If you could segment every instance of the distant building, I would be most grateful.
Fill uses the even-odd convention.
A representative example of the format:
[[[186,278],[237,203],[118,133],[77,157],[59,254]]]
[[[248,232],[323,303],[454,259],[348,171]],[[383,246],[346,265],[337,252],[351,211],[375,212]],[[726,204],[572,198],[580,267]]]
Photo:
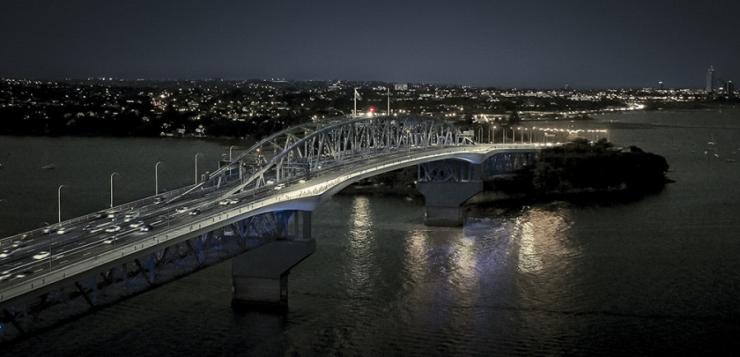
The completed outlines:
[[[408,84],[406,83],[398,83],[394,84],[394,89],[397,91],[404,91],[408,90]]]
[[[714,70],[713,66],[709,65],[711,66],[707,69],[706,77],[705,90],[708,93],[712,93],[714,89]]]

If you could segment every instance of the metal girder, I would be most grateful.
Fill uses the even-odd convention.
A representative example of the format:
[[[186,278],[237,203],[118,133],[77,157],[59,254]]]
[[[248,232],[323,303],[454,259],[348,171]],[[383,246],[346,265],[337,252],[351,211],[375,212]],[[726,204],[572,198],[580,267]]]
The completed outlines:
[[[448,121],[434,118],[404,117],[371,117],[350,119],[343,118],[326,122],[310,123],[293,127],[274,134],[255,144],[228,164],[208,176],[201,186],[221,185],[230,181],[234,187],[225,192],[224,196],[244,191],[257,190],[265,186],[275,185],[305,178],[322,170],[383,153],[391,153],[396,151],[436,147],[470,145],[474,143],[456,125]],[[234,178],[233,172],[246,172],[245,177]]]

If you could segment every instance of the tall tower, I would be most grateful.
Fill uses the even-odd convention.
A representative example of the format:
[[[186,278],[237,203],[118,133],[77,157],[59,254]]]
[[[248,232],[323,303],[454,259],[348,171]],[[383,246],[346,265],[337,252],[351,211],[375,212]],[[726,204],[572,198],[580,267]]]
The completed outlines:
[[[709,93],[713,92],[714,76],[714,69],[712,65],[709,65],[711,66],[707,69],[706,78],[705,90],[708,94]]]

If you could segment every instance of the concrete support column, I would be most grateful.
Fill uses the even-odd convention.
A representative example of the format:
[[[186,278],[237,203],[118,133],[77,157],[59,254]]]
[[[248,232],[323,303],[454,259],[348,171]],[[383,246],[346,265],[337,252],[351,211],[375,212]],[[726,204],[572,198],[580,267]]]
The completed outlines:
[[[233,304],[237,306],[259,306],[271,308],[287,308],[288,298],[288,277],[291,269],[312,254],[315,250],[315,241],[311,239],[310,212],[306,211],[295,211],[294,217],[286,223],[285,236],[260,246],[232,259]]]
[[[436,176],[427,174],[417,183],[417,189],[425,198],[425,224],[433,226],[459,226],[463,224],[464,218],[462,205],[473,196],[483,191],[483,182],[481,178],[481,165],[453,163],[445,163],[435,163],[433,167],[427,167],[420,171],[437,172]],[[439,168],[444,164],[448,167]],[[436,177],[441,178],[436,181]]]
[[[417,184],[417,188],[425,198],[425,224],[432,226],[462,226],[464,218],[462,204],[475,195],[483,191],[483,181],[471,181],[469,182],[421,182]]]

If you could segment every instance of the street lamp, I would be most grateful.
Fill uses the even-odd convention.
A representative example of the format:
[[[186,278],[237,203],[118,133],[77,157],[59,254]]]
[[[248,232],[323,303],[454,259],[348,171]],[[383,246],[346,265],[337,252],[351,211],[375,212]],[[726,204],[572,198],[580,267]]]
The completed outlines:
[[[114,188],[113,183],[114,185],[114,181],[113,179],[115,175],[118,175],[117,171],[110,174],[110,207],[113,208],[114,204]]]
[[[233,161],[232,160],[232,150],[235,148],[237,148],[237,146],[231,145],[229,148],[229,162]]]
[[[158,168],[161,163],[162,163],[161,161],[157,161],[155,165],[155,196],[159,195],[158,194]]]
[[[64,186],[65,185],[60,185],[58,188],[58,223],[61,227],[61,191]]]
[[[203,154],[201,153],[196,153],[194,157],[194,184],[197,184],[198,182],[198,158]]]

